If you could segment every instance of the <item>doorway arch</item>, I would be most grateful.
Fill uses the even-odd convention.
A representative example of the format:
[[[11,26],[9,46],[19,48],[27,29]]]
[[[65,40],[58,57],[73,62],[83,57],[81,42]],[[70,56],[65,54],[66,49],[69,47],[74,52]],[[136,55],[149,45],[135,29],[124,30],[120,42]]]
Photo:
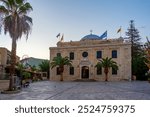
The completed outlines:
[[[82,69],[81,78],[84,79],[89,79],[89,67],[87,66],[83,66]]]

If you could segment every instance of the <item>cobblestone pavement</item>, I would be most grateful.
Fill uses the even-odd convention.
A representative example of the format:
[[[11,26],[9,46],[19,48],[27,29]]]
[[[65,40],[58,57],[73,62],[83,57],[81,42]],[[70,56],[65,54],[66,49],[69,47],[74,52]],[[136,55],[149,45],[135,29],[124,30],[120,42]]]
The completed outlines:
[[[0,94],[0,100],[150,100],[150,85],[149,83],[144,81],[144,82],[137,81],[131,82],[124,81],[124,82],[78,82],[59,82],[45,81],[41,81],[43,82],[39,82],[30,84],[30,86],[26,88],[22,88],[22,90],[20,93],[14,94]]]

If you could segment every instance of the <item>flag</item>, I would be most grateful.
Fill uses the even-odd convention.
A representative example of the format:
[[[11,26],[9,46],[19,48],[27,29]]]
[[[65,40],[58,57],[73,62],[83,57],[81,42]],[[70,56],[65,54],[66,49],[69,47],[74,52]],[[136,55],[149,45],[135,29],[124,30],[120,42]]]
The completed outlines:
[[[120,27],[117,32],[117,33],[121,32],[121,27]]]
[[[107,29],[100,37],[100,39],[107,38]]]
[[[60,36],[60,32],[56,37],[58,38]]]
[[[62,41],[60,42],[64,41],[64,34],[63,34],[60,41]]]

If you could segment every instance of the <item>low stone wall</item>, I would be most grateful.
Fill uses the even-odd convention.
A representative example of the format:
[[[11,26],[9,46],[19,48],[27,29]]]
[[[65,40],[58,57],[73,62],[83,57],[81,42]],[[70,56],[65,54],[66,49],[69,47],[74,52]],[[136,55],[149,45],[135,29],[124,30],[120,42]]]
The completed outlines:
[[[0,80],[0,91],[7,89],[8,89],[9,85],[9,80]]]

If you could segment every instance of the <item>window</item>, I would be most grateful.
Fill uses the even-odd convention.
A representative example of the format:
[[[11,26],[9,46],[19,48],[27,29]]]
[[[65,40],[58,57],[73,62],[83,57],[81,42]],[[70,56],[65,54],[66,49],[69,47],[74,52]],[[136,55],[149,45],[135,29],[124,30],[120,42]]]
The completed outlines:
[[[74,75],[74,67],[70,67],[70,75]]]
[[[57,53],[57,57],[62,55],[61,54],[61,53]]]
[[[117,70],[113,68],[112,69],[112,75],[117,75]]]
[[[57,75],[60,75],[59,67],[58,66],[56,70],[58,71],[56,71]]]
[[[70,54],[70,60],[74,60],[74,53],[72,51]]]
[[[82,55],[84,58],[87,57],[88,57],[88,52],[83,52]]]
[[[96,55],[97,59],[103,58],[102,57],[102,51],[97,51]]]
[[[117,58],[117,50],[112,50],[112,58]]]
[[[97,75],[102,75],[102,67],[98,67],[100,68],[97,68]]]

